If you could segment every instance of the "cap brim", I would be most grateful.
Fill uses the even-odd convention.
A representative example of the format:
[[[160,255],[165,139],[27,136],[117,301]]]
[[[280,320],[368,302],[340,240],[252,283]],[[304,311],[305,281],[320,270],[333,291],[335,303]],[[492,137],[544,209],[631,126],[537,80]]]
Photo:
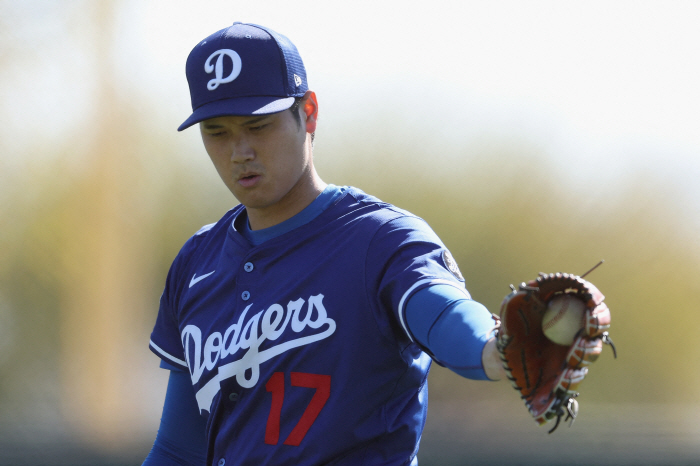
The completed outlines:
[[[291,107],[295,99],[295,97],[259,96],[253,97],[241,97],[233,99],[226,99],[213,102],[203,105],[195,110],[186,121],[177,128],[179,132],[199,122],[212,118],[224,116],[240,116],[274,114],[286,110]]]

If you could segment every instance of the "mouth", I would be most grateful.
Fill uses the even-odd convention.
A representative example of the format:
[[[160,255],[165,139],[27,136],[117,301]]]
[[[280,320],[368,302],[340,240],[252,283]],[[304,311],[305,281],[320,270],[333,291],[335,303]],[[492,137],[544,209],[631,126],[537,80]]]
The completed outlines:
[[[238,182],[241,186],[246,187],[251,187],[258,183],[261,177],[261,175],[253,173],[248,174],[244,174],[238,178]]]

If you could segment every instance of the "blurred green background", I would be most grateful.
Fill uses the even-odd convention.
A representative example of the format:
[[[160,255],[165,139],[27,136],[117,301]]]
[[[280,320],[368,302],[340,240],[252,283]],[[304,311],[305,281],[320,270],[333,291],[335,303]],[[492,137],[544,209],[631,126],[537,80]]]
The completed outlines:
[[[204,37],[236,20],[265,24],[290,37],[300,49],[321,107],[314,158],[325,182],[355,186],[425,218],[454,254],[474,298],[496,313],[509,284],[531,279],[540,271],[583,273],[603,258],[606,262],[589,277],[607,296],[619,358],[607,348],[581,387],[579,420],[549,436],[534,424],[509,384],[467,381],[435,365],[430,373],[430,415],[419,455],[422,465],[511,464],[696,464],[700,463],[699,314],[694,300],[700,290],[700,185],[700,58],[699,7],[693,2],[352,2],[316,2],[18,1],[0,1],[0,465],[140,464],[156,434],[167,376],[147,347],[168,266],[185,240],[202,225],[215,221],[235,202],[210,165],[195,130],[176,133],[175,129],[191,112],[183,65],[191,47]]]

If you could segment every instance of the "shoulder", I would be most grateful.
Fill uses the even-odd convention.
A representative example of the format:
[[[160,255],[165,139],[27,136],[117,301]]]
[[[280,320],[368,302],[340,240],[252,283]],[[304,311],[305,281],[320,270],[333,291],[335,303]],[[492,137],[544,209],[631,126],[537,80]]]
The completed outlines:
[[[417,228],[429,228],[428,224],[421,218],[406,210],[367,194],[358,188],[352,187],[345,187],[346,196],[343,199],[347,207],[362,212],[366,219],[376,224],[380,227],[388,223],[402,223],[406,225],[412,225]]]
[[[205,225],[198,229],[185,243],[178,254],[176,261],[183,265],[190,260],[192,256],[196,255],[199,250],[206,247],[219,238],[225,237],[226,232],[232,221],[244,207],[240,204],[226,212],[217,222]]]
[[[348,188],[347,193],[350,199],[347,204],[355,203],[357,211],[365,211],[363,217],[365,229],[371,231],[369,254],[375,254],[379,251],[396,251],[402,248],[424,248],[432,250],[442,250],[447,248],[437,234],[424,219],[404,209],[383,201],[356,188]]]

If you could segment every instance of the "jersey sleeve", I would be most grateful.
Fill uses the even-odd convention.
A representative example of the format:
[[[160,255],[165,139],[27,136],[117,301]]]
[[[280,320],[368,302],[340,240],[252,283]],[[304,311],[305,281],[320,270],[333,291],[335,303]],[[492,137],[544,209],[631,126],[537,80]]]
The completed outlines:
[[[174,270],[176,262],[174,262],[170,270],[162,296],[161,294],[159,309],[155,325],[150,337],[149,347],[152,351],[165,362],[176,367],[183,369],[187,369],[184,353],[180,340],[180,334],[175,309],[172,303],[175,292],[173,283],[175,274]]]
[[[452,256],[439,238],[423,219],[409,215],[402,215],[387,222],[378,229],[368,249],[367,274],[369,282],[376,280],[376,292],[381,306],[392,312],[408,338],[416,342],[406,323],[405,307],[410,297],[419,290],[433,285],[442,284],[452,286],[466,298],[471,298],[464,285],[464,280]]]
[[[152,352],[170,365],[183,369],[188,369],[180,337],[180,331],[178,322],[177,305],[181,286],[186,278],[184,269],[191,251],[196,247],[197,234],[187,241],[173,262],[168,273],[164,289],[160,299],[159,309],[154,328],[151,334],[149,346]]]

